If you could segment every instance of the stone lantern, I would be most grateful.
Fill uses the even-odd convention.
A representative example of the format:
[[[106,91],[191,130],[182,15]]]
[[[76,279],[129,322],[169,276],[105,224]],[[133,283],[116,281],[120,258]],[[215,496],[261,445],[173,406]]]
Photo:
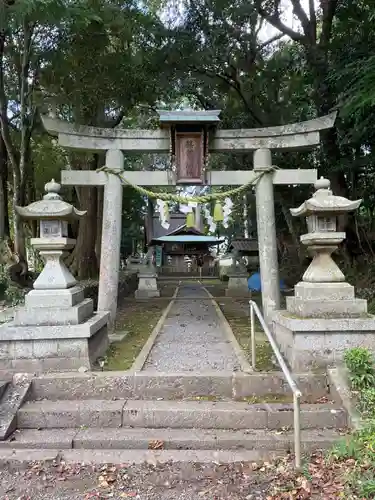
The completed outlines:
[[[344,314],[351,317],[358,316],[367,311],[367,305],[365,301],[354,298],[354,288],[345,282],[345,277],[331,256],[338,246],[345,238],[345,232],[337,232],[337,220],[338,216],[357,209],[362,200],[351,201],[343,197],[335,196],[330,189],[330,181],[321,177],[315,184],[316,191],[313,196],[299,207],[291,210],[292,216],[302,216],[306,217],[308,233],[301,236],[301,243],[307,246],[309,254],[313,257],[312,262],[304,274],[301,282],[295,286],[295,297],[287,297],[287,310],[305,317],[320,317],[323,313],[325,317],[336,317]]]
[[[328,180],[322,178],[315,183],[316,193],[299,207],[291,210],[292,215],[306,217],[309,232],[301,237],[301,241],[308,249],[313,258],[301,281],[294,287],[294,296],[286,298],[286,310],[275,311],[272,318],[273,333],[282,352],[293,370],[300,372],[310,369],[319,369],[341,364],[347,350],[353,347],[364,346],[375,352],[375,317],[367,314],[367,301],[355,297],[354,287],[347,283],[343,274],[331,257],[331,255],[345,238],[345,233],[337,231],[337,217],[359,207],[361,200],[352,201],[333,194]]]
[[[34,283],[33,288],[25,297],[25,305],[16,309],[13,321],[0,325],[0,369],[19,370],[34,372],[86,369],[94,367],[97,359],[104,355],[109,344],[107,327],[110,314],[106,311],[94,312],[93,300],[84,296],[84,292],[66,266],[61,257],[74,247],[75,239],[68,238],[68,223],[84,216],[86,212],[77,210],[70,204],[64,201],[59,194],[60,185],[53,180],[45,185],[46,193],[42,200],[33,203],[26,207],[16,207],[17,212],[23,219],[38,220],[40,225],[40,237],[31,239],[31,245],[38,250],[45,263],[44,268]]]
[[[38,220],[40,225],[40,237],[31,239],[30,243],[38,251],[45,262],[45,266],[33,286],[35,290],[50,289],[66,289],[74,286],[77,282],[64,263],[62,259],[66,252],[74,247],[76,240],[68,237],[68,223],[80,218],[86,214],[86,211],[80,211],[67,202],[63,201],[59,193],[61,186],[53,180],[45,185],[46,195],[44,195],[43,200],[35,202],[26,207],[16,207],[17,213],[24,219]]]

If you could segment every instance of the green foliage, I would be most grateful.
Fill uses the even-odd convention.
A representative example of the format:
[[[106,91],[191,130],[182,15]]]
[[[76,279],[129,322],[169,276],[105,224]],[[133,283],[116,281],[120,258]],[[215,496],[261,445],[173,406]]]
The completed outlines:
[[[5,299],[5,295],[8,285],[8,278],[6,272],[5,266],[4,265],[0,265],[0,299]]]
[[[356,435],[352,436],[349,436],[344,439],[340,440],[330,451],[328,455],[329,460],[338,460],[353,459],[358,460],[361,456],[363,447],[359,440],[356,437]]]
[[[328,456],[328,461],[338,461],[340,462],[353,461],[351,473],[345,479],[346,485],[349,493],[359,495],[359,498],[368,499],[374,498],[375,490],[375,483],[374,479],[375,473],[375,420],[368,422],[365,428],[355,432],[338,443],[331,451]]]
[[[364,498],[369,499],[373,499],[375,496],[375,479],[370,478],[363,480],[362,478],[361,483],[359,489],[359,494]]]
[[[9,284],[6,289],[5,294],[5,298],[8,304],[12,306],[15,306],[19,304],[23,303],[25,295],[27,291],[19,287],[12,284]]]
[[[19,304],[23,302],[26,291],[21,288],[13,284],[10,280],[8,275],[6,265],[0,265],[0,300],[5,300],[8,305],[14,306]]]
[[[145,201],[140,194],[129,186],[124,186],[123,191],[123,209],[122,224],[121,247],[121,253],[123,257],[130,255],[133,251],[134,246],[139,246],[139,244],[144,242],[144,236],[141,228],[144,222],[145,214]],[[143,248],[138,248],[138,251],[143,250]]]
[[[375,369],[373,359],[371,354],[366,348],[354,348],[347,351],[344,358],[348,369],[352,388],[358,392],[357,399],[357,406],[364,420],[365,424],[363,428],[355,432],[344,440],[340,442],[334,447],[329,456],[330,460],[340,461],[344,462],[349,460],[353,461],[353,466],[351,471],[346,480],[347,485],[351,493],[359,495],[359,497],[367,499],[374,498],[375,492],[375,396],[374,377]]]
[[[345,363],[349,371],[349,375],[352,388],[355,390],[362,390],[375,385],[375,373],[372,355],[366,348],[354,348],[346,351],[344,358]]]
[[[367,387],[361,391],[359,397],[358,408],[362,415],[366,418],[375,418],[375,387]]]
[[[44,185],[52,179],[52,178],[59,179],[61,170],[66,168],[67,156],[65,152],[53,142],[49,136],[43,134],[35,137],[35,142],[33,146],[32,157],[34,168],[34,170],[36,197],[39,198],[44,195]]]

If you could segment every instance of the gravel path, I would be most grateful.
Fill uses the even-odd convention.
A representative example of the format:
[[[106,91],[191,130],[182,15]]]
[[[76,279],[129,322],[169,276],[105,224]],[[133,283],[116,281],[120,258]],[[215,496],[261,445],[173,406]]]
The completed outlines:
[[[168,372],[224,370],[235,371],[240,369],[238,359],[230,342],[222,329],[216,311],[203,286],[195,285],[185,285],[180,288],[177,298],[169,313],[146,362],[143,370],[148,370]]]

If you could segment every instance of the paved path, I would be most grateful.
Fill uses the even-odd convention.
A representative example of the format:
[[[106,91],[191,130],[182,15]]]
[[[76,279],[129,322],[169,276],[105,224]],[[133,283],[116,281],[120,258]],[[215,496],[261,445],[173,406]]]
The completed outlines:
[[[198,372],[217,370],[223,370],[236,371],[240,369],[239,362],[231,344],[222,328],[216,311],[207,293],[202,286],[195,284],[181,286],[177,298],[170,311],[151,351],[143,369],[156,371],[171,372],[191,371]]]

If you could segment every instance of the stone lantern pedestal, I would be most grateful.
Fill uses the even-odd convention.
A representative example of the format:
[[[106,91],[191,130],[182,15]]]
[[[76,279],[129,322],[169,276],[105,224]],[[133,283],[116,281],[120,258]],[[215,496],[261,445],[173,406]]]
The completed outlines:
[[[228,282],[227,287],[225,290],[225,295],[228,297],[242,297],[251,296],[248,286],[248,277],[246,271],[241,272],[240,270],[237,272],[233,272],[228,275]]]
[[[233,297],[250,297],[251,293],[248,287],[249,269],[254,272],[259,268],[258,241],[248,238],[235,238],[232,242],[230,248],[232,254],[233,262],[231,269],[228,273],[228,284],[225,292],[226,296]],[[243,257],[245,257],[247,261],[247,266],[244,265],[242,261]]]
[[[31,239],[31,245],[38,251],[45,262],[44,268],[34,283],[33,288],[25,297],[25,306],[17,310],[13,321],[0,326],[0,369],[6,370],[35,372],[69,370],[85,367],[89,370],[97,358],[105,353],[109,343],[107,329],[109,312],[93,313],[93,300],[84,298],[84,292],[63,262],[62,257],[75,246],[75,240],[68,237],[68,222],[84,216],[86,212],[81,212],[62,200],[59,195],[60,185],[52,181],[46,185],[47,193],[42,200],[24,208],[16,207],[20,216],[26,219],[36,219],[40,221],[40,238]]]
[[[157,285],[157,280],[158,274],[151,271],[143,271],[138,273],[138,288],[135,292],[135,298],[145,298],[160,297],[160,291]]]
[[[160,292],[157,281],[158,275],[156,271],[156,267],[152,264],[153,247],[150,247],[146,257],[146,261],[143,265],[139,266],[137,275],[138,281],[138,287],[135,293],[135,298],[144,299],[156,297],[160,297]]]
[[[295,286],[294,296],[286,298],[286,310],[273,313],[273,327],[276,340],[294,370],[322,367],[340,362],[346,350],[351,347],[362,346],[375,350],[375,318],[367,314],[367,301],[355,297],[354,287],[345,281],[345,277],[332,258],[332,254],[345,238],[345,233],[336,231],[338,215],[354,210],[360,205],[361,199],[353,202],[344,198],[333,195],[328,179],[319,179],[315,185],[317,190],[313,197],[296,209],[291,209],[292,215],[306,217],[309,232],[301,237],[301,242],[307,246],[309,253],[313,258],[301,281]]]

